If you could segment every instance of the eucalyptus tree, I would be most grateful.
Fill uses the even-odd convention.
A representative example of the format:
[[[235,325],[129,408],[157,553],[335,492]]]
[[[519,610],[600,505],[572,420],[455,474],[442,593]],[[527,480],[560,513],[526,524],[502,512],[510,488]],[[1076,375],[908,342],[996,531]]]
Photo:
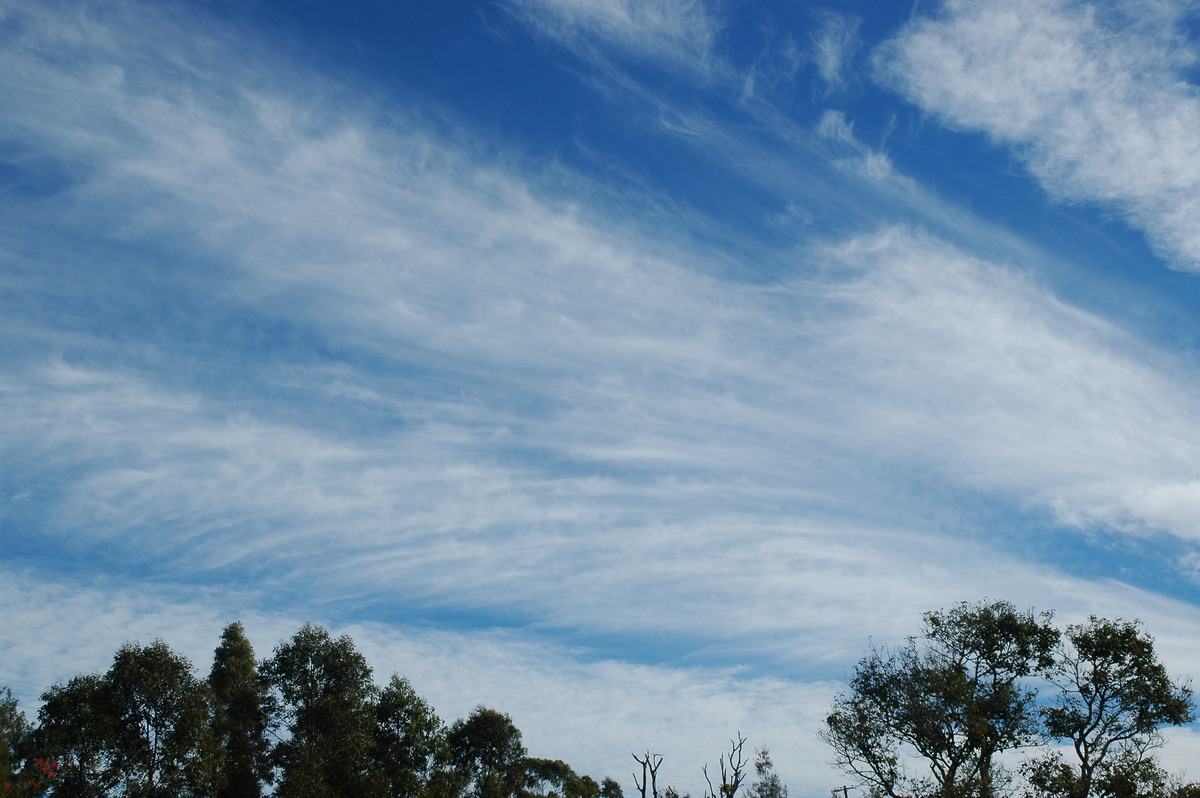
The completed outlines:
[[[28,795],[39,794],[43,791],[46,774],[55,770],[44,758],[39,760],[36,756],[36,745],[33,739],[33,728],[20,708],[18,700],[14,697],[10,688],[0,689],[0,794],[6,795],[19,789]]]
[[[217,781],[216,745],[211,728],[211,698],[205,685],[197,678],[188,659],[158,639],[148,646],[128,642],[117,651],[111,668],[104,674],[82,675],[49,689],[43,696],[38,733],[41,745],[59,765],[53,794],[89,798],[118,794],[135,798],[169,798],[214,795]]]
[[[374,706],[375,721],[372,749],[373,774],[384,795],[409,798],[439,798],[453,792],[451,785],[455,784],[446,727],[430,705],[417,694],[407,679],[394,674],[388,684],[380,692]]]
[[[601,798],[624,798],[623,790],[619,782],[610,777],[604,777],[600,785],[600,794]]]
[[[749,798],[787,798],[788,794],[787,788],[784,784],[776,771],[768,749],[764,746],[756,750],[754,764],[756,779],[747,792]]]
[[[113,764],[113,732],[114,718],[108,709],[109,699],[104,677],[101,673],[74,676],[66,682],[54,685],[41,696],[43,703],[38,713],[39,723],[36,733],[39,748],[59,764],[54,787],[56,794],[73,798],[102,798],[118,785],[119,774]]]
[[[468,792],[475,798],[513,798],[521,794],[526,780],[526,751],[523,745],[521,734],[508,715],[479,705],[467,718],[457,720],[451,727],[447,736],[452,758]]]
[[[1040,793],[1082,798],[1097,794],[1112,795],[1125,792],[1130,785],[1161,783],[1163,775],[1148,753],[1160,744],[1162,727],[1188,724],[1195,718],[1190,686],[1173,681],[1155,653],[1153,639],[1135,622],[1102,619],[1092,616],[1085,624],[1067,626],[1056,665],[1049,678],[1059,691],[1043,712],[1049,736],[1069,743],[1076,757],[1074,767],[1064,767],[1058,754],[1048,754],[1031,766],[1030,779]]]
[[[326,629],[308,623],[277,648],[271,658],[263,664],[262,671],[272,689],[286,733],[273,749],[273,762],[280,774],[273,793],[280,798],[360,798],[371,793],[370,763],[369,758],[374,736],[374,699],[376,691],[368,662],[356,649],[352,639],[345,635],[334,639]]]
[[[857,664],[847,692],[836,699],[821,736],[834,750],[836,764],[877,794],[898,798],[920,796],[992,798],[996,791],[995,757],[1002,752],[1038,743],[1040,729],[1035,690],[1028,680],[1051,667],[1059,633],[1049,624],[1050,615],[1018,610],[1006,601],[984,603],[961,603],[949,610],[925,613],[922,634],[893,652],[876,650]],[[908,770],[908,759],[923,760],[927,772],[914,774]]]
[[[113,750],[111,762],[126,795],[148,798],[172,798],[189,795],[211,795],[216,781],[216,747],[211,728],[211,698],[205,686],[196,676],[188,659],[170,648],[164,641],[157,640],[146,646],[130,642],[119,649],[104,680],[111,720]]]

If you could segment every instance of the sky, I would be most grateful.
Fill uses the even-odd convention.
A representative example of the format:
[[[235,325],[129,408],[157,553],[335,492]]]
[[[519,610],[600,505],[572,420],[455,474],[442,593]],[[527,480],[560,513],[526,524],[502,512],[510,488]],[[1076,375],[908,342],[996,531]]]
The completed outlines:
[[[1185,0],[830,0],[191,0],[0,0],[0,676],[31,713],[48,684],[105,668],[122,642],[164,638],[206,672],[223,626],[239,618],[262,657],[307,621],[352,635],[382,681],[402,673],[448,722],[484,704],[511,714],[530,752],[633,789],[634,751],[663,754],[662,782],[702,795],[703,776],[738,733],[770,751],[794,798],[823,795],[846,782],[815,733],[863,654],[918,632],[922,612],[989,598],[1054,612],[1061,624],[1095,615],[1143,620],[1173,675],[1200,676],[1200,2]],[[1161,758],[1174,771],[1200,760],[1200,728],[1172,731]]]

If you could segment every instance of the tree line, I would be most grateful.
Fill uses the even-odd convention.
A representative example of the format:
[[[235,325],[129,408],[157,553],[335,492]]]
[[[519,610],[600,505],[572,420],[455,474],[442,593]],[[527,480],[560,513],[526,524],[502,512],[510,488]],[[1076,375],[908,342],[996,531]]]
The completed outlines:
[[[374,683],[372,669],[349,636],[334,637],[323,627],[306,624],[260,663],[240,622],[225,627],[206,679],[198,676],[189,660],[159,639],[145,646],[132,641],[119,648],[107,672],[78,675],[45,691],[35,725],[26,719],[9,689],[0,690],[0,798],[52,795],[67,798],[259,798],[266,791],[280,798],[624,798],[618,781],[577,774],[564,760],[530,757],[510,716],[483,705],[447,726],[405,678],[395,674],[382,688]],[[720,758],[722,781],[707,798],[733,798],[748,769],[738,739],[737,760]],[[753,798],[788,798],[764,748],[754,762],[759,778]],[[649,796],[644,784],[641,798],[687,798],[668,786],[660,796],[656,781]]]
[[[349,635],[335,638],[323,627],[306,625],[259,662],[240,622],[223,630],[208,677],[199,677],[188,660],[160,640],[122,645],[107,672],[78,675],[45,691],[35,724],[28,723],[9,690],[0,690],[0,798],[52,795],[73,798],[259,798],[265,791],[281,798],[625,798],[617,780],[579,775],[564,761],[530,757],[510,716],[482,705],[448,726],[399,674],[381,688]],[[851,783],[832,792],[847,798],[851,788],[870,798],[1200,798],[1200,787],[1166,773],[1155,758],[1165,728],[1194,722],[1192,687],[1170,678],[1140,622],[1097,618],[1056,629],[1050,615],[999,602],[964,603],[924,615],[921,632],[897,647],[875,648],[857,664],[844,692],[836,697],[820,734]],[[739,733],[713,770],[702,768],[708,798],[788,798],[766,748],[757,750],[752,766]],[[657,782],[663,757],[648,750],[634,756],[633,783],[641,798],[691,798]]]
[[[1084,623],[1055,628],[1051,614],[1017,610],[1011,603],[1001,602],[960,603],[951,609],[925,613],[921,633],[896,648],[877,648],[858,663],[845,691],[835,701],[820,735],[834,751],[834,762],[871,798],[996,798],[1006,796],[1061,798],[1200,798],[1200,784],[1186,784],[1166,773],[1155,758],[1165,728],[1195,721],[1191,685],[1172,680],[1156,654],[1153,641],[1139,622],[1091,617]]]

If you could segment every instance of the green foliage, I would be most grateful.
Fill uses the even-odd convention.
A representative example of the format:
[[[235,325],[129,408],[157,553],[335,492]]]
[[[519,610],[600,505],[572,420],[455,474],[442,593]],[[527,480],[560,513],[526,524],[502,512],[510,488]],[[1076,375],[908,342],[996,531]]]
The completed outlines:
[[[1090,794],[1103,798],[1166,798],[1167,788],[1167,775],[1155,761],[1144,756],[1136,750],[1126,749],[1101,764],[1097,769]]]
[[[6,687],[0,694],[0,785],[12,784],[24,768],[24,760],[31,730],[29,725],[10,689]]]
[[[216,782],[216,744],[211,731],[211,699],[206,687],[195,676],[189,661],[160,640],[145,647],[133,642],[120,647],[108,672],[102,675],[79,676],[44,693],[39,734],[43,746],[61,763],[54,795],[100,796],[118,793],[139,798],[170,798],[187,795],[212,795]]]
[[[10,689],[6,687],[0,690],[0,795],[4,798],[31,798],[45,794],[57,771],[57,763],[44,757],[36,757],[37,746],[34,736],[34,730],[21,710]]]
[[[1049,613],[1036,617],[1032,610],[1022,613],[1006,602],[971,604],[963,602],[947,612],[932,612],[925,614],[925,634],[931,645],[928,650],[939,682],[951,685],[952,703],[946,708],[960,716],[954,734],[959,735],[976,775],[979,794],[985,798],[993,794],[997,776],[993,771],[993,759],[999,752],[1033,745],[1039,741],[1039,727],[1035,704],[1036,690],[1021,683],[1025,677],[1048,670],[1054,663],[1053,654],[1060,635],[1049,623]],[[957,794],[965,789],[950,781],[944,784]]]
[[[601,781],[600,792],[601,798],[624,798],[623,790],[618,782],[610,777],[606,777]]]
[[[373,685],[371,668],[347,635],[335,639],[323,628],[306,624],[259,666],[240,622],[225,627],[207,680],[199,682],[188,661],[159,640],[146,647],[133,643],[120,647],[108,672],[77,676],[44,692],[36,729],[29,726],[8,690],[0,689],[0,798],[23,798],[44,793],[41,780],[52,775],[54,798],[257,798],[279,770],[271,795],[288,798],[623,798],[620,786],[610,778],[600,784],[560,760],[527,758],[520,733],[508,715],[481,706],[448,728],[406,679],[395,674],[382,690]],[[27,773],[31,779],[9,779]]]
[[[258,670],[253,648],[239,622],[233,622],[223,631],[220,643],[214,653],[214,659],[208,682],[214,702],[213,731],[220,750],[218,798],[258,798],[262,793],[262,783],[271,781],[272,773],[268,735],[270,728],[268,687]]]
[[[836,762],[873,795],[895,798],[988,798],[1003,792],[1009,777],[992,763],[999,752],[1041,744],[1048,738],[1068,742],[1078,762],[1066,763],[1058,752],[1044,753],[1022,766],[1028,798],[1161,798],[1186,796],[1192,785],[1173,787],[1149,753],[1159,742],[1159,729],[1193,720],[1191,689],[1172,683],[1154,652],[1152,640],[1134,623],[1091,618],[1086,624],[1068,626],[1061,634],[1048,625],[1049,616],[1017,611],[1005,601],[979,605],[961,604],[947,612],[926,613],[923,636],[892,652],[876,651],[859,663],[846,693],[837,698],[821,735],[834,749]],[[1038,681],[1058,690],[1038,706]],[[909,761],[924,761],[928,774],[911,775],[907,768]]]
[[[394,674],[388,685],[380,692],[375,707],[375,725],[371,759],[374,764],[376,782],[386,795],[412,798],[445,795],[455,780],[451,767],[449,746],[446,737],[446,727],[427,702],[417,694],[407,679]]]
[[[748,798],[787,798],[788,794],[787,787],[782,782],[779,776],[775,771],[773,762],[766,746],[756,750],[754,765],[756,776],[756,780],[748,790]]]
[[[561,760],[555,760],[536,758],[527,758],[524,762],[526,780],[522,794],[528,798],[600,798],[601,786],[588,776],[580,776],[566,763]]]
[[[467,784],[467,788],[475,798],[513,798],[520,795],[526,781],[525,764],[526,752],[521,739],[521,734],[508,715],[480,705],[467,718],[456,721],[450,729],[447,737],[455,767]]]
[[[1092,618],[1085,624],[1068,626],[1052,680],[1059,690],[1053,704],[1044,711],[1046,730],[1051,737],[1068,740],[1077,755],[1078,776],[1070,794],[1073,798],[1086,798],[1091,794],[1121,795],[1152,782],[1146,752],[1156,746],[1160,727],[1187,724],[1193,719],[1191,688],[1174,684],[1156,657],[1152,638],[1143,632],[1137,623]]]
[[[281,798],[359,798],[370,793],[369,754],[374,739],[374,688],[371,669],[348,635],[333,639],[327,630],[307,623],[288,641],[279,646],[270,660],[263,664],[263,672],[276,697],[288,736],[274,747],[273,759],[281,774],[274,793]]]
[[[1001,779],[993,764],[998,753],[1036,743],[1039,729],[1035,690],[1025,684],[1025,678],[1049,667],[1058,636],[1046,617],[1019,611],[1006,601],[980,604],[961,603],[949,611],[926,613],[923,635],[892,653],[875,651],[857,665],[848,693],[837,698],[821,736],[834,748],[837,765],[883,796],[991,797]],[[925,761],[929,775],[910,775],[904,763],[911,754]]]
[[[447,728],[407,680],[395,674],[382,690],[373,685],[371,669],[348,635],[335,639],[323,628],[306,624],[259,667],[240,623],[225,628],[207,681],[198,681],[189,662],[162,642],[122,645],[107,673],[77,676],[45,692],[36,728],[31,728],[9,691],[0,689],[0,798],[45,794],[44,775],[55,798],[257,798],[277,767],[279,779],[271,794],[291,798],[624,798],[620,785],[609,777],[598,783],[561,760],[529,757],[509,715],[481,706]],[[1200,798],[1200,785],[1174,782],[1151,755],[1164,727],[1193,721],[1192,689],[1171,681],[1139,624],[1093,618],[1059,632],[1049,625],[1049,616],[1019,611],[1004,601],[926,613],[922,634],[896,649],[876,650],[859,662],[847,689],[832,706],[822,736],[833,747],[836,762],[873,798],[988,798],[1019,793],[1028,798]],[[711,798],[736,798],[746,767],[740,733],[707,785]],[[746,798],[788,798],[765,747],[754,758],[755,778]],[[999,753],[1059,740],[1067,747],[1026,760],[1019,784],[997,764]],[[646,752],[637,788],[658,798],[688,798],[670,786],[659,793],[656,778],[662,756]],[[1057,689],[1039,701],[1038,686]]]
[[[211,792],[214,775],[214,750],[210,722],[210,697],[193,672],[190,662],[159,639],[146,647],[128,643],[119,650],[105,679],[112,715],[113,748],[112,765],[120,775],[127,795],[153,798]]]
[[[1028,760],[1023,766],[1027,785],[1025,792],[1026,798],[1052,798],[1056,796],[1067,798],[1076,794],[1078,789],[1079,777],[1071,767],[1063,762],[1060,754],[1053,752]]]
[[[42,695],[43,704],[39,712],[39,727],[37,734],[40,747],[60,763],[55,794],[77,798],[102,798],[115,789],[120,775],[113,765],[113,745],[115,718],[110,711],[105,679],[102,674],[77,675],[64,684],[55,685]]]

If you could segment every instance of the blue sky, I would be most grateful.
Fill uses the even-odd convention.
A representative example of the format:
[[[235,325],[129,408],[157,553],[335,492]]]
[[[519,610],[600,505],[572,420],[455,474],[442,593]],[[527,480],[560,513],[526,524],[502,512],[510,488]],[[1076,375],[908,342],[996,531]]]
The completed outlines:
[[[1094,614],[1145,619],[1172,671],[1187,676],[1200,657],[1200,78],[1196,3],[999,0],[798,3],[757,0],[441,0],[437,2],[45,2],[0,2],[0,598],[0,677],[32,708],[42,685],[104,665],[124,640],[164,637],[205,669],[224,623],[241,618],[262,655],[306,620],[353,634],[383,680],[398,670],[450,720],[483,703],[511,712],[532,751],[627,783],[631,751],[662,751],[664,780],[700,794],[702,774],[738,731],[770,749],[797,796],[841,785],[814,735],[842,680],[870,644],[913,634],[923,611],[988,596],[1055,611],[1064,623]],[[1200,736],[1188,728],[1170,736],[1166,764],[1200,761]]]

